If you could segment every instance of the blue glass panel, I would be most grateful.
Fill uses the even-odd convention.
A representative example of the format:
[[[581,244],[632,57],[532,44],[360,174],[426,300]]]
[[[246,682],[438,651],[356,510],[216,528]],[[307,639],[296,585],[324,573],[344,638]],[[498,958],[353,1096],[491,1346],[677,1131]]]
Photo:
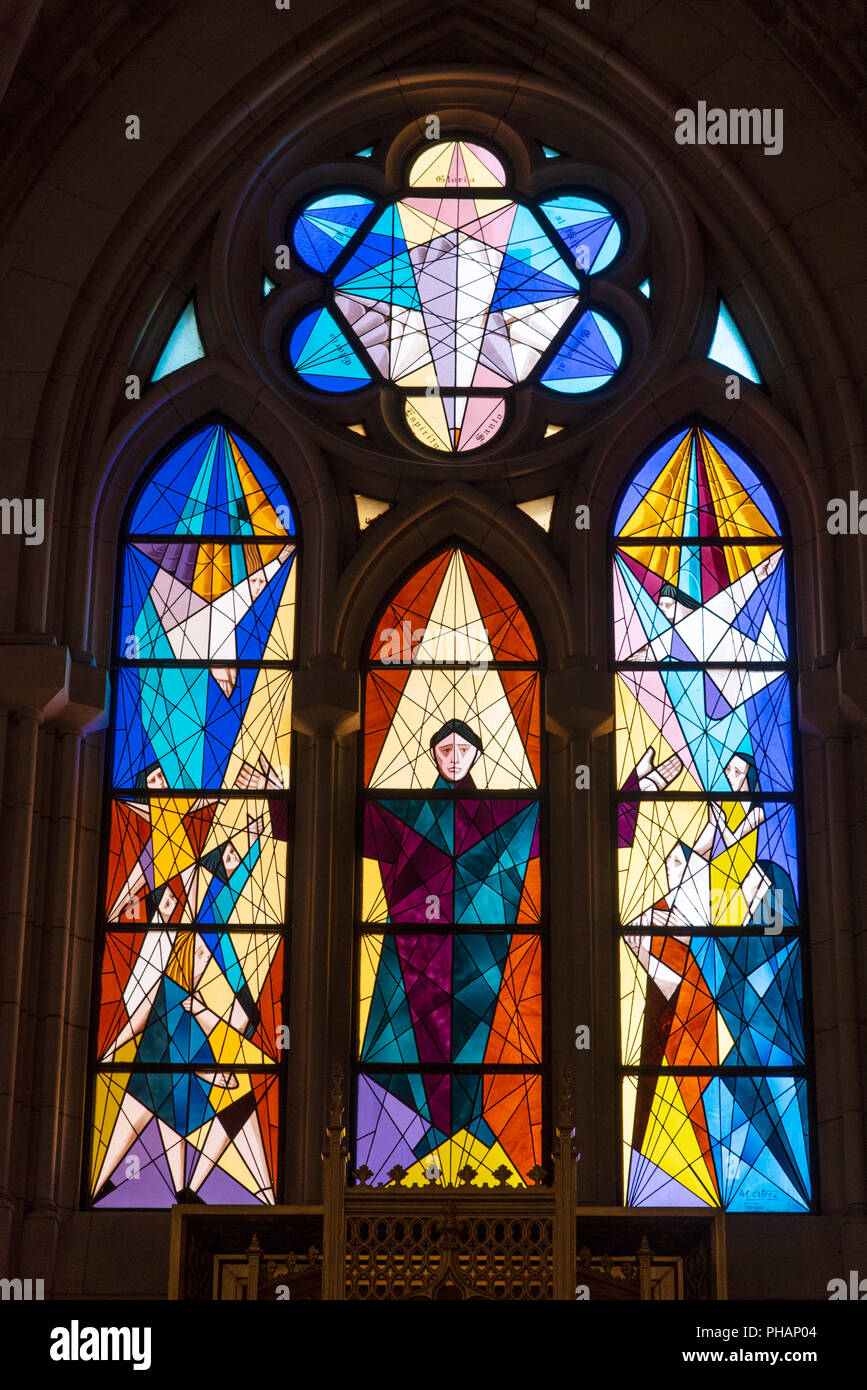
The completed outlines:
[[[344,393],[357,390],[370,383],[371,379],[330,311],[323,308],[308,313],[294,326],[289,345],[289,355],[292,365],[305,382],[323,391]]]
[[[624,1086],[634,1108],[634,1130],[626,1141],[627,1204],[633,1206],[719,1206],[734,1212],[806,1211],[810,1200],[809,1162],[806,1139],[808,1128],[806,1080],[791,1076],[686,1076],[677,1075],[625,1077]],[[695,1127],[706,1137],[701,1155],[694,1139],[686,1145],[672,1118],[689,1107]],[[630,1099],[637,1094],[638,1104]]]
[[[187,437],[160,464],[142,490],[135,505],[129,527],[131,534],[191,535],[262,536],[284,537],[294,534],[294,520],[285,493],[269,467],[250,445],[222,426],[210,426]]]
[[[702,449],[700,458],[689,432],[682,430],[663,442],[649,457],[631,479],[617,512],[614,524],[614,535],[621,535],[643,502],[658,495],[648,515],[647,528],[630,534],[654,534],[664,509],[663,496],[670,497],[675,486],[682,492],[681,528],[676,535],[669,526],[665,538],[680,539],[687,535],[719,535],[725,519],[734,524],[733,534],[754,538],[771,534],[781,536],[780,519],[764,485],[743,458],[710,431],[701,432],[721,457],[721,463]],[[713,498],[708,498],[698,476],[698,466],[715,468]],[[687,443],[691,452],[689,459],[684,457],[678,476],[668,479],[668,473],[678,453]],[[723,465],[730,469],[735,479],[726,478]],[[713,520],[713,528],[702,522],[702,517]]]
[[[372,199],[361,194],[339,193],[318,198],[307,204],[295,222],[292,235],[294,247],[301,259],[312,269],[320,272],[328,270],[365,220],[374,204]]]
[[[289,751],[288,709],[291,696],[291,674],[285,670],[248,667],[147,667],[122,667],[117,674],[117,702],[113,762],[113,785],[118,788],[185,789],[237,787],[243,790],[268,785],[279,791],[288,779]]]
[[[454,936],[427,930],[422,933],[362,938],[362,960],[376,976],[370,995],[361,1002],[367,1010],[361,1044],[361,1060],[377,1064],[456,1063],[460,1064],[535,1063],[540,1061],[541,986],[538,937],[493,933]]]
[[[234,546],[154,541],[125,547],[117,644],[117,655],[132,660],[200,660],[221,664],[241,660],[291,660],[293,584],[289,583],[294,563],[292,547],[275,544]],[[218,584],[214,580],[225,575],[226,579]]]
[[[740,935],[631,935],[621,943],[623,988],[626,1024],[622,1046],[625,1067],[651,1066],[676,1070],[683,1067],[789,1068],[803,1064],[805,1057],[801,947],[798,939],[790,936]]]
[[[563,195],[540,204],[540,209],[568,247],[573,258],[577,259],[581,269],[591,274],[599,273],[614,260],[621,246],[621,235],[616,219],[609,209],[597,201],[577,195]]]
[[[541,382],[550,389],[562,394],[577,394],[592,391],[606,384],[615,373],[622,359],[623,349],[620,336],[608,320],[596,311],[587,311],[580,319],[542,375]]]
[[[155,382],[186,365],[206,355],[198,327],[194,301],[190,299],[177,321],[168,339],[151,377],[151,381]]]
[[[756,384],[762,383],[760,376],[747,346],[726,305],[721,301],[713,340],[708,353],[709,359],[727,367]]]

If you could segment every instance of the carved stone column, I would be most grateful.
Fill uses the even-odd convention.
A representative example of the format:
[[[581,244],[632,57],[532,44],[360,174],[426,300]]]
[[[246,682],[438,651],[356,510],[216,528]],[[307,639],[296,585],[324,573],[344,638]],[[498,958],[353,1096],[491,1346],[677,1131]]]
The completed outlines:
[[[57,646],[53,638],[12,635],[0,638],[0,703],[8,712],[2,815],[2,839],[6,869],[0,882],[0,1266],[9,1271],[17,1260],[10,1248],[14,1212],[23,1194],[13,1191],[13,1145],[20,1141],[21,1132],[16,1111],[20,1058],[32,838],[40,725],[67,704],[70,657],[66,648]]]
[[[593,1201],[615,1201],[608,1174],[615,1170],[617,1098],[602,1091],[616,1066],[612,1029],[617,987],[611,976],[611,909],[606,867],[610,861],[608,813],[610,794],[608,763],[602,738],[613,728],[613,678],[586,657],[576,657],[546,677],[545,728],[549,735],[549,863],[558,867],[549,877],[552,899],[550,903],[551,959],[558,963],[551,980],[551,1014],[558,1023],[552,1042],[552,1067],[555,1077],[566,1064],[575,1069],[575,1122],[586,1164],[582,1171],[585,1194]],[[589,1047],[576,1052],[576,1027],[589,1027]]]
[[[554,1154],[554,1173],[555,1207],[553,1234],[553,1299],[575,1301],[576,1250],[577,1158],[574,1148],[572,1069],[567,1066],[562,1071]]]
[[[342,1067],[336,1066],[333,1070],[325,1152],[323,1156],[325,1165],[323,1201],[324,1205],[322,1295],[323,1300],[344,1301],[346,1281],[346,1230],[345,1203],[347,1147],[345,1141],[344,1114],[344,1075]]]
[[[65,1044],[68,1024],[69,970],[74,923],[72,913],[77,838],[80,758],[82,737],[106,725],[109,687],[108,672],[84,661],[72,661],[69,675],[68,702],[54,724],[51,800],[43,818],[51,870],[46,877],[39,942],[34,941],[34,957],[39,959],[38,996],[35,1007],[36,1023],[30,1059],[30,1093],[33,1107],[21,1260],[22,1273],[45,1278],[47,1288],[52,1288],[59,1219],[59,1165],[61,1161],[63,1116],[61,1099],[68,1058]]]
[[[352,736],[359,726],[360,692],[358,673],[331,654],[320,654],[298,671],[295,682],[292,725],[299,735],[296,759],[296,840],[309,848],[303,859],[296,854],[291,948],[290,1017],[292,1044],[288,1103],[287,1200],[320,1201],[322,1170],[319,1137],[323,1124],[322,1102],[328,1087],[328,1059],[348,1057],[355,849],[356,770]]]

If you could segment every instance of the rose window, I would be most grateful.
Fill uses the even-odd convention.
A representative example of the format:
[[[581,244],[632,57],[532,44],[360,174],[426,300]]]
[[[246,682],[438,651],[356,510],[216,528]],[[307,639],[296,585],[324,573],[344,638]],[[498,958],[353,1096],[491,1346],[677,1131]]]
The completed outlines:
[[[608,383],[621,364],[624,344],[613,323],[592,306],[592,279],[613,262],[622,244],[621,222],[613,210],[594,196],[568,190],[532,203],[511,193],[503,163],[489,148],[474,142],[446,140],[429,143],[411,162],[405,192],[390,201],[358,191],[331,192],[310,199],[295,217],[290,234],[296,255],[324,280],[325,303],[306,309],[287,331],[286,350],[291,367],[307,385],[327,393],[349,393],[374,385],[397,392],[407,428],[425,447],[442,452],[467,453],[492,441],[504,425],[513,393],[529,382],[560,395],[594,392]]]

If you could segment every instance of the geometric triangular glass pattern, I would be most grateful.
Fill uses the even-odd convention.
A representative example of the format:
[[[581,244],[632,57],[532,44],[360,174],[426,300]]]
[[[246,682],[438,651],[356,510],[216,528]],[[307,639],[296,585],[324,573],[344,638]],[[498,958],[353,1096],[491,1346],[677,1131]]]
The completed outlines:
[[[432,450],[458,454],[476,450],[494,439],[506,420],[510,399],[521,384],[532,379],[557,392],[589,392],[608,383],[624,356],[622,340],[614,324],[588,308],[588,278],[607,268],[621,250],[622,222],[605,203],[567,192],[533,206],[511,193],[505,165],[490,148],[472,140],[430,141],[409,165],[406,195],[393,199],[346,192],[316,197],[297,214],[288,233],[302,261],[324,278],[326,307],[303,312],[284,338],[284,351],[293,369],[308,385],[331,392],[353,391],[372,382],[395,389],[410,434]]]
[[[370,383],[371,377],[335,316],[326,307],[307,314],[298,321],[291,335],[289,350],[292,366],[306,384],[319,390],[343,394],[360,389]]]
[[[363,224],[374,205],[373,200],[362,194],[342,193],[315,199],[307,203],[295,223],[293,234],[293,242],[298,253],[310,268],[317,271],[327,271],[358,229]]]
[[[155,382],[186,365],[205,356],[206,352],[200,335],[194,299],[190,298],[178,318],[165,344],[161,354],[150,378],[151,382]]]
[[[720,300],[716,325],[713,339],[707,355],[710,360],[730,368],[741,376],[756,384],[761,384],[761,379],[749,349],[726,304]]]
[[[629,480],[616,511],[611,548],[616,701],[615,746],[625,1202],[629,1205],[717,1205],[735,1211],[804,1211],[811,1202],[798,824],[800,814],[794,774],[791,621],[786,583],[788,548],[777,509],[756,469],[714,431],[693,423],[655,447]]]
[[[561,394],[583,394],[597,389],[606,384],[620,365],[622,354],[622,343],[616,329],[601,313],[589,310],[580,319],[540,377],[540,383]]]
[[[597,273],[611,264],[620,250],[622,236],[616,218],[603,203],[577,195],[561,195],[540,204],[540,210],[554,227],[571,252],[574,260],[589,273]]]
[[[509,1186],[527,1185],[529,1169],[541,1162],[541,1086],[548,1066],[542,1038],[544,909],[539,821],[541,776],[540,663],[536,642],[520,603],[490,568],[459,546],[450,546],[419,566],[385,607],[371,635],[365,681],[363,839],[358,899],[355,1165],[370,1167],[374,1183],[387,1183],[392,1166],[404,1166],[410,1183],[454,1183],[465,1164],[488,1176],[504,1165],[510,1169]]]
[[[274,1204],[279,1181],[280,1081],[288,1039],[283,1016],[288,855],[290,827],[291,697],[293,683],[297,546],[294,510],[273,468],[233,429],[213,423],[188,434],[150,469],[133,502],[119,555],[120,594],[114,648],[103,903],[90,1139],[89,1201],[96,1207],[166,1207],[178,1202]]]

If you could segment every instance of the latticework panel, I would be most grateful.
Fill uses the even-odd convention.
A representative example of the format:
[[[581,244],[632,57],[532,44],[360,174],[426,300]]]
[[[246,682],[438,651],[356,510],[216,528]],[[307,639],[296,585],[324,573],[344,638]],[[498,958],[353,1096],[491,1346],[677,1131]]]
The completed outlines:
[[[429,1217],[361,1216],[347,1218],[346,1299],[382,1300],[423,1299],[549,1300],[552,1296],[552,1218],[475,1217],[457,1222]]]

